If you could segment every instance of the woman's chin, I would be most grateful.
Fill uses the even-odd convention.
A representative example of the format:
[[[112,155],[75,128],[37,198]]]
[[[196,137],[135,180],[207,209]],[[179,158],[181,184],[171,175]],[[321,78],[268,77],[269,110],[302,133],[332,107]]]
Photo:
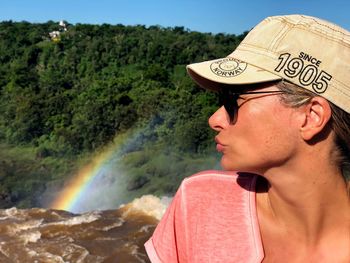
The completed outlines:
[[[232,162],[232,160],[225,159],[224,157],[223,157],[220,162],[222,170],[227,171],[233,171],[250,173],[259,174],[259,171],[257,171],[256,167],[253,167],[249,165],[245,164],[245,165],[238,162]]]
[[[233,165],[232,161],[225,160],[224,156],[223,156],[220,163],[221,164],[221,168],[226,171],[236,171],[240,170],[236,168],[238,168],[234,163]]]

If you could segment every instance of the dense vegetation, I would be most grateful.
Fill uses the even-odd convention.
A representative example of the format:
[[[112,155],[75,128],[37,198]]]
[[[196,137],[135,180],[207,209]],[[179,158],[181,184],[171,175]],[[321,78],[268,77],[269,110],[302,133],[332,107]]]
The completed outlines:
[[[226,56],[241,40],[243,36],[192,32],[181,27],[167,28],[156,26],[91,25],[85,24],[67,25],[66,30],[57,23],[51,21],[41,24],[6,21],[0,23],[0,141],[3,146],[0,150],[2,161],[0,168],[0,194],[9,205],[32,206],[40,203],[31,197],[35,193],[43,193],[52,180],[62,180],[77,168],[74,160],[90,154],[112,141],[119,134],[142,128],[142,141],[128,152],[142,151],[147,149],[147,155],[163,159],[159,156],[182,156],[182,162],[186,160],[205,159],[212,144],[212,135],[207,125],[207,119],[216,107],[216,95],[198,89],[186,74],[185,65],[193,62]],[[60,31],[58,36],[50,37],[49,32]],[[163,192],[172,191],[177,187],[167,187]],[[18,155],[9,154],[14,147]],[[140,174],[134,181],[144,180]],[[23,152],[32,153],[26,159]],[[144,182],[148,182],[151,178],[145,178]],[[54,173],[57,165],[59,171]],[[174,175],[167,171],[168,176]],[[163,160],[159,165],[165,165]]]

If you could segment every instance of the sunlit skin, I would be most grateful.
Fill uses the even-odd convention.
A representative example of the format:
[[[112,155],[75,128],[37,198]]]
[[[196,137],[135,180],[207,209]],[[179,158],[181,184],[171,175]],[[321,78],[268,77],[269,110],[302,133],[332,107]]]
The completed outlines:
[[[236,123],[232,125],[230,123],[224,107],[219,108],[217,112],[213,114],[209,120],[210,127],[219,132],[215,139],[217,143],[217,149],[223,153],[221,164],[225,170],[235,170],[262,173],[265,167],[279,164],[285,162],[284,158],[287,156],[285,151],[293,151],[295,147],[291,139],[292,134],[289,129],[284,128],[292,125],[293,111],[289,108],[283,107],[278,101],[278,96],[275,94],[263,94],[261,95],[241,95],[242,99],[238,99],[239,111],[238,117]],[[276,88],[267,88],[266,90],[276,90]]]
[[[223,169],[258,173],[268,181],[262,180],[257,187],[263,190],[257,194],[257,205],[259,222],[265,255],[264,262],[350,262],[350,203],[345,182],[338,167],[334,162],[334,135],[329,126],[331,110],[327,101],[320,97],[315,97],[307,105],[297,108],[288,107],[281,102],[279,96],[270,94],[258,95],[242,95],[238,102],[239,107],[237,121],[231,124],[224,107],[219,108],[209,119],[209,126],[217,132],[215,139],[217,146],[217,150],[222,153],[221,162]],[[275,85],[258,90],[278,90]]]

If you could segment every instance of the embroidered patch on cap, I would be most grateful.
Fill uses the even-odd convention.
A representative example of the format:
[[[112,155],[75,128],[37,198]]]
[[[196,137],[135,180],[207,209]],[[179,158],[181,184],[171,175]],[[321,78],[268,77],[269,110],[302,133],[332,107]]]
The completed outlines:
[[[211,62],[210,68],[213,73],[221,77],[234,77],[244,72],[247,67],[247,63],[238,60],[233,58],[223,58],[225,59],[220,59],[212,63]]]
[[[313,91],[319,94],[323,93],[328,89],[329,84],[333,77],[328,73],[320,69],[320,65],[322,64],[322,61],[315,57],[304,52],[300,52],[298,56],[294,56],[289,53],[285,53],[281,54],[278,58],[279,62],[278,66],[274,70],[279,73],[284,75],[284,77],[297,85],[308,86],[312,86]]]

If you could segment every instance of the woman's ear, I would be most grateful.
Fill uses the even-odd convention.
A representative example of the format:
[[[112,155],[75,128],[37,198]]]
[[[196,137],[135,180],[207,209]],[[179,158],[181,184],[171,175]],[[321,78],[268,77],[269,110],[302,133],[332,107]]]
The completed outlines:
[[[317,135],[321,133],[329,121],[332,113],[331,108],[328,101],[321,97],[317,96],[312,98],[308,104],[303,108],[305,110],[303,111],[304,117],[304,122],[300,128],[301,135],[304,140],[308,141],[312,139]]]

